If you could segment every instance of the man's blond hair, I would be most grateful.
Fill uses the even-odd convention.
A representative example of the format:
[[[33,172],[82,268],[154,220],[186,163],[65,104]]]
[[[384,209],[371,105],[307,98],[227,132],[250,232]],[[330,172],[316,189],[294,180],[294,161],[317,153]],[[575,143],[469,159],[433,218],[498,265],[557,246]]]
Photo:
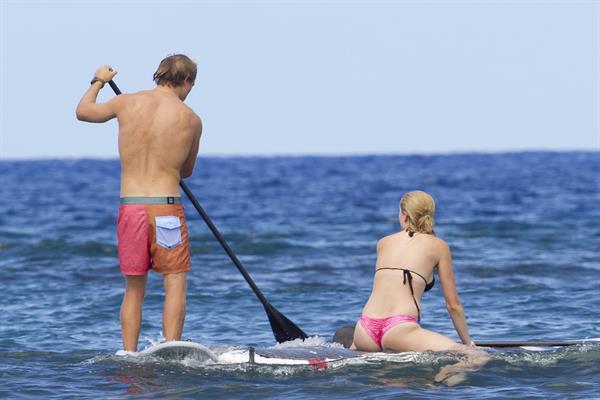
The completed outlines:
[[[188,56],[181,54],[175,54],[167,57],[162,60],[153,76],[153,79],[157,85],[176,87],[183,85],[186,82],[194,84],[197,72],[197,65]]]

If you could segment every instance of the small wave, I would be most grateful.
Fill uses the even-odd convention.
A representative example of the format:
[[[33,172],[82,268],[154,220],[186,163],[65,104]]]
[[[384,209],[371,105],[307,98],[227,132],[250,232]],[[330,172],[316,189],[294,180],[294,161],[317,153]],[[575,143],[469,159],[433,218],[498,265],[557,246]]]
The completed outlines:
[[[290,365],[281,363],[265,364],[250,362],[249,347],[237,345],[211,345],[207,347],[216,355],[216,360],[202,360],[192,357],[176,360],[169,360],[153,357],[119,357],[112,354],[97,354],[80,364],[97,364],[104,367],[116,365],[122,367],[128,364],[147,371],[179,370],[187,374],[203,376],[218,376],[223,379],[239,379],[295,377],[299,378],[325,374],[342,374],[346,376],[360,376],[375,380],[406,379],[413,383],[418,382],[432,386],[433,374],[459,362],[465,357],[461,354],[432,352],[418,353],[414,352],[392,353],[365,353],[357,357],[333,359],[323,363]],[[505,377],[514,377],[534,371],[537,376],[548,374],[553,375],[560,371],[578,371],[584,377],[595,377],[599,372],[600,344],[586,344],[563,349],[548,349],[544,351],[518,350],[494,350],[489,353],[490,359],[488,363],[468,372],[466,379],[478,382],[492,376],[498,379]],[[274,345],[262,349],[282,352],[302,349],[341,350],[341,345],[327,342],[323,337],[315,336],[303,341],[297,340]],[[147,338],[151,343],[157,340]]]
[[[522,350],[502,351],[491,352],[492,360],[503,362],[510,365],[517,366],[548,367],[554,366],[563,361],[575,363],[585,363],[591,361],[600,362],[600,343],[593,342],[583,344],[570,347],[558,348],[527,348]]]
[[[316,347],[335,348],[344,348],[340,343],[327,342],[325,338],[317,336],[313,336],[306,339],[297,339],[280,343],[278,343],[270,348],[276,349],[299,348],[312,348]]]

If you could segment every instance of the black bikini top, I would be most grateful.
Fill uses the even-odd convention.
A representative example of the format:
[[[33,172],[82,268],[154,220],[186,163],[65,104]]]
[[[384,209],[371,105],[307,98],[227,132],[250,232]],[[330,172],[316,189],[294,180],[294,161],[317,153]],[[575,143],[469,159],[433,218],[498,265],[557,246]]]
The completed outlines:
[[[420,274],[416,272],[409,269],[404,268],[384,267],[380,268],[376,268],[376,272],[380,270],[399,270],[403,271],[403,284],[406,285],[407,281],[409,286],[413,300],[418,312],[418,321],[420,321],[420,309],[416,300],[414,293],[414,289],[412,284],[413,276],[412,274],[415,274],[422,278],[425,283],[425,287],[424,292],[431,290],[434,286],[436,277],[432,276],[432,282],[427,282],[426,278]],[[406,230],[411,240],[416,233],[407,229]],[[435,233],[432,231],[433,235]]]
[[[426,285],[424,291],[425,292],[429,291],[434,287],[435,281],[435,277],[432,277],[432,282],[427,282],[426,278],[420,274],[414,271],[404,268],[384,267],[380,267],[382,268],[377,268],[375,272],[382,270],[399,270],[403,271],[403,284],[406,285],[407,281],[409,286],[413,300],[418,312],[418,319],[420,322],[420,309],[416,300],[414,293],[414,289],[412,284],[413,276],[412,274],[415,274],[422,278]]]

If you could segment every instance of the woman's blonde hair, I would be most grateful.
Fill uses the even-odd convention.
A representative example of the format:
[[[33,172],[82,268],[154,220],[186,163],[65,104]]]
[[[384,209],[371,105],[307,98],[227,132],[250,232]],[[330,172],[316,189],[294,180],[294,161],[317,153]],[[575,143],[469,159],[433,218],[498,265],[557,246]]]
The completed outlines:
[[[412,232],[431,234],[434,232],[434,225],[435,203],[433,199],[428,193],[421,191],[411,191],[403,195],[400,202],[400,211],[405,213],[407,217],[407,222],[406,227],[407,231]]]
[[[197,65],[188,56],[181,54],[175,54],[164,58],[160,63],[158,68],[154,74],[153,79],[157,85],[177,87],[183,85],[186,81],[192,84],[195,82],[197,71]]]

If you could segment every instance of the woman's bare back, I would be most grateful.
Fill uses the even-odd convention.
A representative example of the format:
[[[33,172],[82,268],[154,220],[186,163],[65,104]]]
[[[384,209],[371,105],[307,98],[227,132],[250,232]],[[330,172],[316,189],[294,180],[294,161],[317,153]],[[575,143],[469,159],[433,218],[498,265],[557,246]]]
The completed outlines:
[[[439,255],[437,249],[437,243],[439,239],[432,235],[424,234],[415,234],[411,237],[407,232],[403,231],[380,239],[377,246],[376,272],[374,277],[373,288],[370,298],[363,310],[363,315],[374,317],[384,317],[397,314],[418,315],[419,311],[415,304],[415,300],[420,305],[421,298],[427,284],[433,280],[433,270],[439,260]],[[414,291],[414,301],[409,285],[405,280],[404,270],[411,270],[412,284]]]

